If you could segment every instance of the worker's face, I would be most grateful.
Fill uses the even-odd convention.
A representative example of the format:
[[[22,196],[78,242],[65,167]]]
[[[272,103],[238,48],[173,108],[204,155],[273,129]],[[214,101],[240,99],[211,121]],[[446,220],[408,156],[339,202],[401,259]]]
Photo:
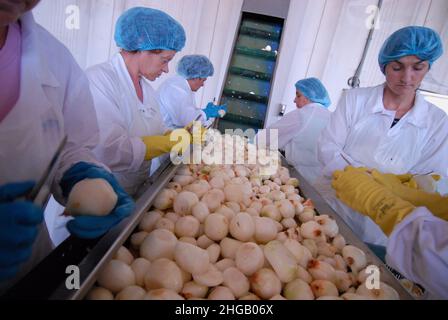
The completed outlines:
[[[163,50],[159,53],[155,53],[150,51],[141,51],[137,53],[138,64],[139,68],[139,74],[143,76],[150,81],[154,81],[164,73],[168,73],[169,71],[168,65],[175,55],[177,51],[167,50]]]
[[[296,96],[294,102],[296,105],[296,107],[300,109],[301,108],[306,105],[310,103],[309,99],[304,96],[300,91],[296,90]]]
[[[203,87],[207,79],[208,78],[197,78],[193,79],[189,79],[188,82],[192,91],[194,92],[198,91],[201,87]]]
[[[0,27],[5,26],[18,20],[21,15],[35,7],[40,0],[0,0]]]
[[[406,95],[414,95],[417,89],[419,88],[422,81],[429,70],[429,63],[426,61],[421,61],[417,56],[407,56],[396,61],[390,62],[385,69],[387,86],[392,92],[399,96]]]

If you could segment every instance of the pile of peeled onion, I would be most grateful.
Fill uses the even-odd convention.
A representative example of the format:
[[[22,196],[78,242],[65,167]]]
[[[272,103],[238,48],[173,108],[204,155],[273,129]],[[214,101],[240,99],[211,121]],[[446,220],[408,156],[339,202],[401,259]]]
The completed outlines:
[[[157,197],[151,210],[144,215],[137,230],[129,239],[127,248],[121,247],[114,258],[101,271],[96,286],[88,293],[87,299],[216,299],[220,300],[299,299],[398,299],[398,294],[391,286],[381,282],[378,290],[367,290],[366,283],[368,262],[364,252],[355,246],[347,244],[335,221],[327,215],[317,215],[311,201],[303,199],[298,193],[298,180],[290,177],[288,169],[282,166],[272,176],[260,176],[257,165],[190,165],[179,168],[175,177]]]

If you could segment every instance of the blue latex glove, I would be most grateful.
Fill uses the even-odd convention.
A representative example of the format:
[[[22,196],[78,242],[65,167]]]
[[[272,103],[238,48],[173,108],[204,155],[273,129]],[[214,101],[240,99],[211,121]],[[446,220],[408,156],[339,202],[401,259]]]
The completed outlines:
[[[226,104],[222,105],[215,105],[211,102],[209,102],[206,107],[207,108],[203,109],[204,113],[206,114],[207,120],[211,118],[218,118],[220,117],[219,112],[220,110],[224,110],[227,114],[227,106]]]
[[[38,233],[38,226],[43,220],[43,209],[36,206],[29,201],[21,200],[14,201],[24,195],[34,187],[34,182],[17,183],[7,184],[0,187],[0,281],[13,277],[18,271],[20,264],[28,260],[31,255],[33,245]]]
[[[87,178],[103,178],[110,184],[118,196],[117,204],[111,213],[106,216],[78,216],[67,223],[67,229],[74,235],[80,238],[92,239],[100,237],[123,219],[131,214],[135,206],[134,202],[130,196],[123,190],[114,176],[103,168],[84,162],[80,162],[69,169],[64,175],[60,183],[63,193],[66,198],[75,184],[80,181]]]

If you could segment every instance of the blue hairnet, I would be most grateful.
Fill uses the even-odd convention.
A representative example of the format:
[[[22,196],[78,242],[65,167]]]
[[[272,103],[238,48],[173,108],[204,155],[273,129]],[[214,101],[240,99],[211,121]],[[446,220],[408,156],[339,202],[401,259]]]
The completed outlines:
[[[213,65],[209,59],[205,56],[201,55],[188,55],[183,57],[178,63],[177,68],[177,73],[186,79],[205,78],[212,76],[214,73],[214,69]]]
[[[328,108],[332,104],[327,91],[324,86],[319,79],[315,78],[307,78],[298,81],[295,85],[296,89],[302,93],[306,98],[315,103],[319,103]]]
[[[435,31],[427,27],[413,26],[409,26],[398,30],[391,35],[385,42],[382,47],[379,54],[378,61],[382,72],[385,73],[385,68],[388,63],[398,60],[402,57],[415,55],[420,59],[424,61],[428,61],[430,66],[443,54],[443,49],[440,37]]]
[[[170,50],[179,51],[185,46],[186,37],[184,29],[180,23],[167,14],[159,10],[142,7],[134,7],[124,12],[119,18],[116,24],[115,33],[115,40],[118,47],[128,51],[163,50]]]

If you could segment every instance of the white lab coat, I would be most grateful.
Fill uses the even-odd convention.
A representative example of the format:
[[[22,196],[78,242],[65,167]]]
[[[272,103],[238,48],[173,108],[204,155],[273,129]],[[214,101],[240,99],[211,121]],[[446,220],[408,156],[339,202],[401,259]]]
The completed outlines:
[[[318,103],[312,103],[306,105],[287,114],[281,119],[267,129],[278,129],[279,149],[285,150],[286,159],[290,165],[294,166],[297,171],[310,183],[314,181],[321,173],[322,167],[317,158],[317,141],[321,132],[327,124],[331,114],[331,112],[322,105]]]
[[[156,95],[156,93],[147,80],[142,78],[140,82],[143,90],[143,103],[139,100],[123,58],[120,54],[116,54],[110,61],[90,68],[86,72],[89,79],[100,130],[100,142],[94,150],[99,159],[111,169],[121,185],[129,194],[133,195],[149,176],[152,161],[145,161],[146,146],[140,138],[144,136],[161,135],[168,131],[164,125]]]
[[[207,119],[205,114],[201,109],[196,106],[195,95],[186,79],[180,76],[176,75],[169,78],[161,84],[158,90],[158,94],[161,111],[166,126],[172,129],[184,127],[194,120],[199,116],[202,117],[198,120],[202,121],[203,125],[206,125]]]
[[[378,226],[369,218],[354,211],[346,206],[336,198],[334,191],[331,187],[331,174],[336,170],[342,170],[348,165],[370,167],[386,173],[402,174],[406,173],[425,174],[432,171],[446,177],[448,173],[448,118],[443,111],[425,100],[421,95],[417,93],[414,107],[392,128],[390,128],[396,112],[384,109],[383,100],[384,84],[376,87],[352,89],[343,95],[327,126],[321,134],[318,144],[318,157],[324,167],[323,172],[324,176],[319,178],[315,186],[329,203],[349,225],[357,235],[367,242],[383,245],[387,243],[387,238]]]
[[[390,236],[387,248],[386,263],[401,273],[408,279],[423,286],[430,293],[426,298],[439,299],[448,299],[448,222],[432,215],[428,209],[423,207],[417,208],[397,225]]]
[[[81,161],[97,163],[91,150],[98,141],[98,129],[87,79],[68,50],[48,32],[35,22],[31,13],[21,16],[22,48],[20,85],[21,87],[19,99],[13,109],[0,124],[0,184],[30,180],[38,180],[43,173],[64,134],[68,134],[68,142],[60,158],[60,162],[55,175],[52,192],[61,200],[61,193],[59,182],[65,172],[74,164]],[[16,278],[0,285],[0,291],[11,285],[25,274],[51,251],[51,245],[44,222],[34,246],[32,257],[22,267]]]
[[[423,174],[432,171],[446,177],[448,173],[448,117],[445,112],[425,100],[423,96],[417,93],[414,106],[391,130],[390,128],[396,112],[384,109],[383,100],[384,84],[376,87],[353,89],[344,94],[327,127],[323,132],[319,144],[319,158],[325,167],[324,174],[329,177],[334,170],[340,170],[349,164],[341,157],[341,153],[354,164],[375,168],[381,172],[399,174],[408,173]]]

